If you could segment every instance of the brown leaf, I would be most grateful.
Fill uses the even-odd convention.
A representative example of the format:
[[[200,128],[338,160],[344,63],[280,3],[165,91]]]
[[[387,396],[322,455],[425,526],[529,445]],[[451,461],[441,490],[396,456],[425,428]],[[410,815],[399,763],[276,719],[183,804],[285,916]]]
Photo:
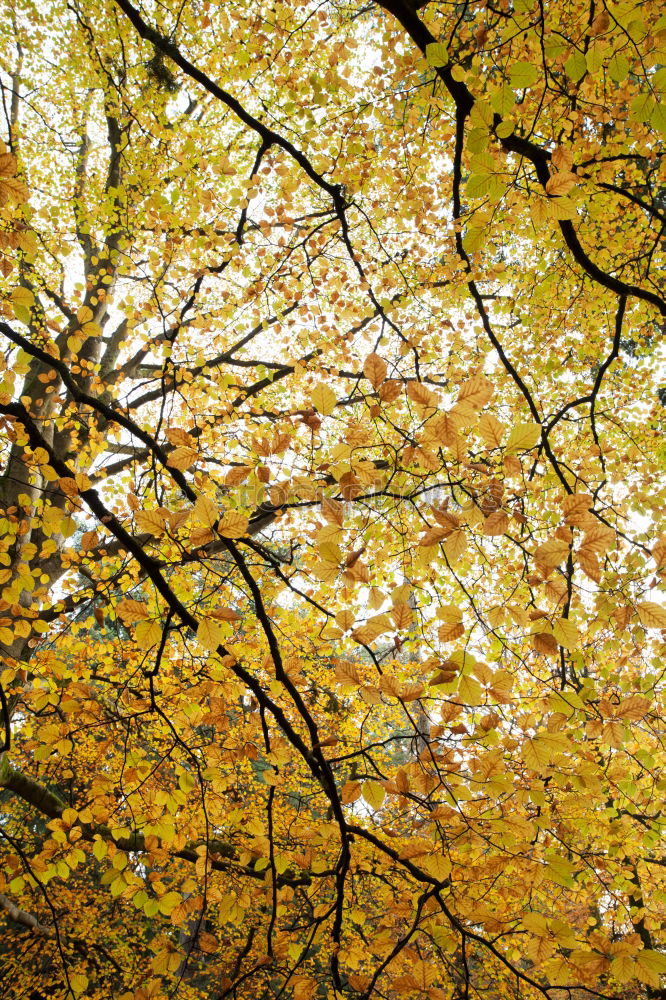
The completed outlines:
[[[196,440],[186,430],[176,427],[167,427],[164,433],[170,443],[174,446],[179,446],[187,448],[196,449]]]
[[[420,406],[436,408],[438,405],[438,398],[436,394],[425,386],[422,382],[412,381],[407,383],[407,397]]]
[[[441,642],[451,642],[461,637],[465,633],[464,625],[460,623],[452,623],[446,622],[438,627],[438,637]]]
[[[532,645],[535,650],[543,655],[552,656],[557,656],[559,652],[559,646],[554,636],[549,633],[536,633],[532,635]]]
[[[197,938],[197,943],[200,950],[206,954],[211,954],[218,950],[219,945],[218,940],[214,935],[206,931],[200,931]]]
[[[487,517],[483,524],[483,534],[489,536],[504,535],[508,529],[509,523],[508,514],[502,510],[498,510]]]
[[[144,620],[149,617],[149,612],[147,603],[138,601],[133,599],[126,598],[121,600],[116,607],[116,612],[125,624],[132,624],[138,621]]]
[[[393,607],[391,614],[396,628],[400,630],[407,630],[412,626],[414,617],[412,608],[407,604],[398,604]]]
[[[377,354],[373,352],[366,357],[363,367],[364,374],[370,382],[375,390],[385,381],[387,372],[387,362]]]
[[[388,403],[395,401],[400,396],[402,389],[402,383],[398,380],[388,380],[382,384],[379,393],[380,398],[383,402]]]
[[[463,383],[460,387],[458,395],[458,400],[467,403],[475,409],[480,409],[493,399],[494,389],[492,382],[484,376],[479,375],[474,377]]]
[[[552,197],[559,197],[565,195],[577,184],[578,180],[577,175],[565,169],[552,175],[546,184],[546,192]]]

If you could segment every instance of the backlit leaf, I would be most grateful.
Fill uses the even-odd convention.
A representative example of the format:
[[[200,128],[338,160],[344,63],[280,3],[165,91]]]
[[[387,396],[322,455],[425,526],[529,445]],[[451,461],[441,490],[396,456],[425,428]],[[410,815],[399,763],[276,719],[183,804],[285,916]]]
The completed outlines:
[[[337,403],[337,397],[330,387],[320,382],[313,390],[310,399],[313,406],[316,410],[324,416],[332,415]]]

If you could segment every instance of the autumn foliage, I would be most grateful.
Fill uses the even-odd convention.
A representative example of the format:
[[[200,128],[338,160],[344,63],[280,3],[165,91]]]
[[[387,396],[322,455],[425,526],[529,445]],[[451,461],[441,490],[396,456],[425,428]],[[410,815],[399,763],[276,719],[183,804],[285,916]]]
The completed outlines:
[[[411,5],[409,0],[165,0],[6,0],[0,24],[0,346],[0,994],[12,1000],[398,1000],[636,1000],[666,996],[665,720],[666,542],[664,332],[666,328],[666,19],[657,0],[509,0]]]

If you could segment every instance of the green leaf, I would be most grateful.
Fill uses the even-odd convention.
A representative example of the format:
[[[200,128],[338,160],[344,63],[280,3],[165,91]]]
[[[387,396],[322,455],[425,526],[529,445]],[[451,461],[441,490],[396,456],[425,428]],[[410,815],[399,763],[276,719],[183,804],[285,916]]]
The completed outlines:
[[[663,103],[657,103],[650,116],[649,121],[653,129],[665,139],[666,139],[666,105]]]
[[[165,915],[170,915],[177,905],[178,905],[182,902],[182,898],[180,894],[174,891],[170,891],[160,898],[158,902],[158,910]]]
[[[626,57],[620,53],[616,53],[611,59],[608,66],[608,73],[615,82],[620,83],[624,81],[629,71],[629,63]]]
[[[466,183],[465,188],[467,195],[472,198],[483,197],[488,191],[491,185],[491,181],[492,175],[488,174],[472,174],[468,179]]]
[[[532,63],[525,61],[519,61],[512,66],[509,73],[509,79],[511,86],[515,89],[526,89],[532,86],[536,81],[539,75],[539,70]]]
[[[491,104],[494,111],[502,117],[504,117],[512,113],[515,105],[515,95],[513,89],[508,84],[504,84],[491,95]]]
[[[572,81],[576,82],[582,78],[587,71],[587,62],[584,54],[575,48],[568,58],[565,63],[565,70],[568,76]]]
[[[425,55],[428,62],[432,67],[437,68],[449,65],[449,55],[448,48],[445,43],[439,42],[435,42],[426,45]]]
[[[604,50],[602,46],[594,44],[591,44],[585,56],[586,67],[588,72],[593,75],[599,72],[603,66]]]
[[[564,857],[555,853],[551,853],[548,859],[545,869],[546,874],[549,879],[559,885],[565,888],[572,888],[574,884],[573,875],[575,871],[575,866]]]
[[[648,94],[641,94],[631,102],[630,109],[631,117],[634,121],[643,122],[649,121],[656,107],[654,99]]]
[[[159,903],[157,899],[151,898],[146,900],[143,904],[143,910],[146,916],[151,917],[155,916],[159,911]]]
[[[499,124],[495,130],[495,133],[498,138],[506,138],[515,132],[515,123],[510,119],[506,119]]]

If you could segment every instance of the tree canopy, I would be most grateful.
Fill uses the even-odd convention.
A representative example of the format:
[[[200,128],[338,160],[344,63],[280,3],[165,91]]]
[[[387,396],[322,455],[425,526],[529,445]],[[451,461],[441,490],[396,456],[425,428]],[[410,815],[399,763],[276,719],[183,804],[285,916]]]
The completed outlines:
[[[666,319],[666,19],[657,0],[431,0],[178,0],[15,0],[0,21],[0,310],[0,741],[0,968],[5,996],[35,1000],[311,1000],[565,1000],[666,998],[665,716],[666,526],[664,335]]]

